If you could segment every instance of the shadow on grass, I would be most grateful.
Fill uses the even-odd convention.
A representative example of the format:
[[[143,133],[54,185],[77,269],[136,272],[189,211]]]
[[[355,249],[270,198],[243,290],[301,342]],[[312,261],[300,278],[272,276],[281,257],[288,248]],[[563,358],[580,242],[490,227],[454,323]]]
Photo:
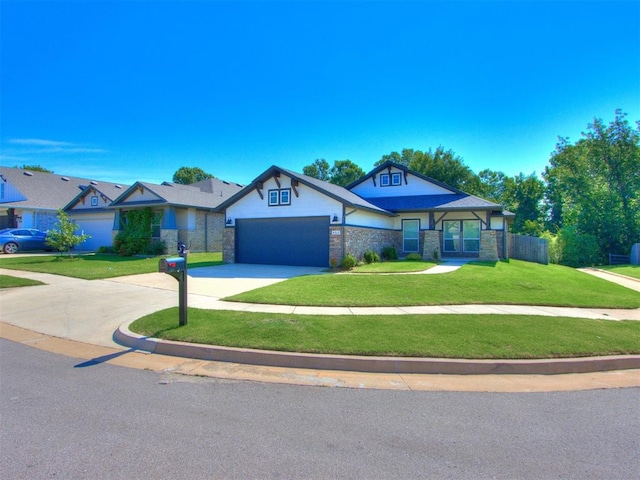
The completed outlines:
[[[489,267],[494,268],[496,267],[498,263],[497,261],[493,262],[483,261],[473,261],[468,263],[468,265],[483,267]]]

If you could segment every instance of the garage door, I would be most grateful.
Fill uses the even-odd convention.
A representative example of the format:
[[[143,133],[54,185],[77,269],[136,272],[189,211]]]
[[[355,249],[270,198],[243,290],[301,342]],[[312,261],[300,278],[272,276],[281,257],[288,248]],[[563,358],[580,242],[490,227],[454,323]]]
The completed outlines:
[[[236,262],[241,263],[304,266],[328,266],[329,260],[329,216],[324,217],[303,217],[270,219],[237,219],[236,224],[235,234],[236,248]]]
[[[91,216],[83,216],[77,215],[74,219],[78,225],[78,229],[76,230],[76,234],[85,233],[92,237],[78,247],[81,250],[91,251],[96,250],[102,246],[112,246],[113,213],[109,215]]]

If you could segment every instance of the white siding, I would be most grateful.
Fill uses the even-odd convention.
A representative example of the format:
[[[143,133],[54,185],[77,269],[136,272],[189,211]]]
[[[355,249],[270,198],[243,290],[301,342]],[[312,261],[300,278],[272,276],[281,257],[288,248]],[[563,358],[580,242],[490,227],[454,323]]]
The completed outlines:
[[[123,206],[130,202],[137,202],[146,201],[161,200],[159,197],[151,192],[146,188],[142,187],[142,193],[140,192],[140,188],[136,188],[125,200]]]
[[[380,175],[388,173],[388,171],[384,170],[375,175],[376,181],[374,186],[373,178],[369,178],[364,182],[354,187],[351,191],[365,198],[400,196],[408,196],[438,194],[452,194],[451,191],[420,178],[410,174],[407,175],[407,183],[405,184],[404,172],[396,168],[392,168],[391,173],[401,173],[401,185],[380,187]]]
[[[503,230],[504,228],[504,218],[502,217],[491,217],[490,229],[495,230]]]
[[[362,210],[358,210],[352,213],[348,213],[353,210],[347,207],[346,212],[345,224],[352,226],[356,226],[376,228],[387,229],[395,229],[395,217],[389,217]]]
[[[291,217],[328,216],[332,218],[336,214],[340,220],[342,216],[342,203],[306,186],[301,184],[294,188],[299,192],[297,198],[291,185],[291,179],[284,175],[279,178],[281,188],[291,188],[290,205],[268,206],[269,190],[278,189],[277,182],[272,178],[264,182],[262,191],[263,199],[259,196],[258,192],[254,189],[227,209],[226,216],[231,219],[242,218],[276,218]]]
[[[447,212],[445,216],[439,221],[438,221],[444,212],[434,212],[435,219],[437,221],[436,225],[436,230],[442,230],[442,221],[453,220],[478,220],[478,216],[484,222],[486,222],[486,211],[477,211],[475,216],[472,211],[457,211],[455,212]],[[485,224],[481,222],[481,229],[485,231],[486,227]]]
[[[413,213],[404,213],[397,217],[394,217],[394,228],[398,230],[402,230],[402,220],[420,220],[420,230],[425,230],[429,229],[429,214],[425,212],[417,212]]]

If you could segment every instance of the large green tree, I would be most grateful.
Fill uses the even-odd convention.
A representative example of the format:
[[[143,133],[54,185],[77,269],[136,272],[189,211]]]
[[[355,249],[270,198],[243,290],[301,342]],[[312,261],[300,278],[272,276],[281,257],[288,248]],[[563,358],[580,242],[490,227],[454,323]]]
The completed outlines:
[[[216,178],[211,174],[206,172],[202,169],[198,167],[189,167],[183,166],[176,171],[173,176],[173,182],[180,184],[188,185],[210,178]]]
[[[607,125],[599,118],[590,124],[580,140],[572,144],[565,138],[560,139],[544,173],[547,186],[546,198],[550,208],[549,223],[554,230],[574,225],[578,233],[593,235],[597,240],[602,258],[608,253],[628,253],[632,245],[640,239],[640,124],[632,128],[623,112],[617,110],[613,121]]]
[[[356,164],[350,160],[336,160],[332,166],[324,159],[316,159],[313,164],[303,167],[303,173],[308,176],[342,186],[346,186],[364,176],[366,172]]]

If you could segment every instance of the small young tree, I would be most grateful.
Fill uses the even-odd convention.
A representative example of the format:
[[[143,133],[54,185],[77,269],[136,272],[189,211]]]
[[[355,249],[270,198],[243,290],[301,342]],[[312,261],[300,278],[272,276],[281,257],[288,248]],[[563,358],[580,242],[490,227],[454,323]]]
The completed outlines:
[[[91,237],[87,234],[75,235],[78,225],[71,221],[65,211],[59,210],[58,213],[58,220],[54,226],[54,230],[50,230],[47,235],[46,244],[61,252],[66,251],[70,258],[72,256],[71,251],[72,248],[82,243]]]

